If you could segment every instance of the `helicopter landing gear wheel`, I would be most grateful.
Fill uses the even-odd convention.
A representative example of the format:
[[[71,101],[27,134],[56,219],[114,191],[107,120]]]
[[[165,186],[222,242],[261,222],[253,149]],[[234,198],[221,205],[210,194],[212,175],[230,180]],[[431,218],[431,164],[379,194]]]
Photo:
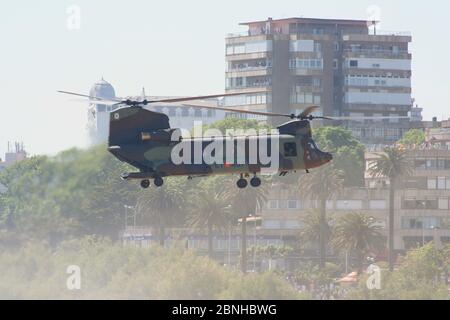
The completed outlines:
[[[259,187],[261,184],[261,179],[255,176],[250,180],[250,185],[253,187]]]
[[[143,180],[141,180],[140,185],[143,189],[145,189],[149,188],[150,184],[150,181],[147,179]]]
[[[154,183],[156,187],[160,187],[164,184],[164,180],[160,177],[155,177],[154,179]]]
[[[242,174],[241,173],[240,178],[237,182],[237,187],[241,189],[243,189],[247,187],[248,183],[246,179],[244,178]]]

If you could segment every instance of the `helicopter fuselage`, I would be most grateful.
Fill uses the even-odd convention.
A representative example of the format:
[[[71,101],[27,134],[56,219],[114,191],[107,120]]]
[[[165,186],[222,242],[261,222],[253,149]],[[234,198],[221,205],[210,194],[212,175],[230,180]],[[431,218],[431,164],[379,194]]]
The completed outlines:
[[[277,134],[254,134],[235,136],[224,136],[189,138],[182,138],[178,129],[171,129],[166,115],[137,107],[127,107],[112,111],[110,121],[109,151],[117,158],[137,168],[139,172],[123,174],[122,179],[153,179],[171,176],[186,176],[190,177],[220,174],[239,174],[244,175],[262,173],[283,173],[299,170],[306,170],[320,166],[332,160],[331,154],[319,150],[312,139],[309,121],[305,120],[294,120],[279,126]]]

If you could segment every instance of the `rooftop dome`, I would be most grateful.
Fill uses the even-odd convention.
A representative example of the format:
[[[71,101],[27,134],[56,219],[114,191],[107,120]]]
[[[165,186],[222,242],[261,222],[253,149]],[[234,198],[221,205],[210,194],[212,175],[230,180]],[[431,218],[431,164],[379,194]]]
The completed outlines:
[[[91,87],[89,95],[92,96],[105,99],[111,99],[115,98],[115,91],[113,87],[110,83],[106,81],[102,78],[101,80],[97,82]]]

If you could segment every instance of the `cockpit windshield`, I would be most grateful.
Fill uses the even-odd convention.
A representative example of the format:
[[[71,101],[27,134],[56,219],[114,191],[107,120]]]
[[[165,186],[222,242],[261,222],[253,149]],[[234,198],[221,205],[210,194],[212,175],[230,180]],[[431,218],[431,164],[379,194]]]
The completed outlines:
[[[326,152],[321,151],[316,144],[313,139],[309,137],[304,140],[304,153],[305,151],[304,157],[306,165],[311,168],[316,167],[324,163],[329,162],[332,158],[331,154]]]
[[[315,142],[312,138],[309,138],[308,142],[309,146],[309,148],[313,150],[317,150],[320,151]]]
[[[318,148],[316,144],[312,138],[307,138],[306,141],[306,158],[309,160],[315,160],[319,157],[319,153],[321,152]]]

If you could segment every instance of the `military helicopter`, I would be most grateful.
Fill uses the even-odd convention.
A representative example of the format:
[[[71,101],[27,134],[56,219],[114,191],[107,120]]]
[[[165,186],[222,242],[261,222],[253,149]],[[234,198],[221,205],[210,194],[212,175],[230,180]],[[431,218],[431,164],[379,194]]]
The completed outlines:
[[[332,154],[319,149],[313,139],[311,130],[310,121],[319,119],[326,120],[354,120],[354,117],[332,117],[316,116],[312,114],[320,108],[312,105],[299,114],[289,114],[255,111],[223,107],[216,107],[189,103],[184,106],[271,117],[283,117],[291,120],[277,127],[277,133],[249,134],[230,136],[196,137],[189,138],[183,137],[179,129],[171,128],[166,114],[149,110],[144,107],[157,103],[175,103],[246,94],[249,93],[237,93],[157,100],[148,100],[144,97],[142,101],[127,99],[107,99],[66,91],[57,91],[61,93],[88,98],[92,101],[119,107],[110,113],[110,121],[108,145],[108,151],[121,161],[125,162],[138,169],[138,172],[124,173],[120,177],[125,180],[139,180],[142,188],[149,188],[151,179],[156,187],[162,187],[165,177],[174,176],[187,176],[189,179],[217,174],[235,174],[239,176],[237,187],[242,189],[248,186],[248,177],[253,188],[261,185],[261,179],[257,176],[265,170],[271,169],[272,163],[265,162],[260,151],[265,148],[266,154],[270,154],[271,160],[277,163],[275,170],[280,176],[299,170],[308,171],[326,164],[333,159]],[[194,150],[197,148],[203,156],[208,149],[215,161],[208,160],[203,157],[196,159],[194,153],[184,154],[186,150]],[[174,150],[178,157],[188,161],[174,161]],[[360,119],[374,119],[375,117],[357,117]],[[378,119],[389,119],[394,117],[376,117]],[[239,150],[243,155],[238,160]],[[231,152],[224,152],[227,147]],[[231,154],[231,160],[227,155]]]

